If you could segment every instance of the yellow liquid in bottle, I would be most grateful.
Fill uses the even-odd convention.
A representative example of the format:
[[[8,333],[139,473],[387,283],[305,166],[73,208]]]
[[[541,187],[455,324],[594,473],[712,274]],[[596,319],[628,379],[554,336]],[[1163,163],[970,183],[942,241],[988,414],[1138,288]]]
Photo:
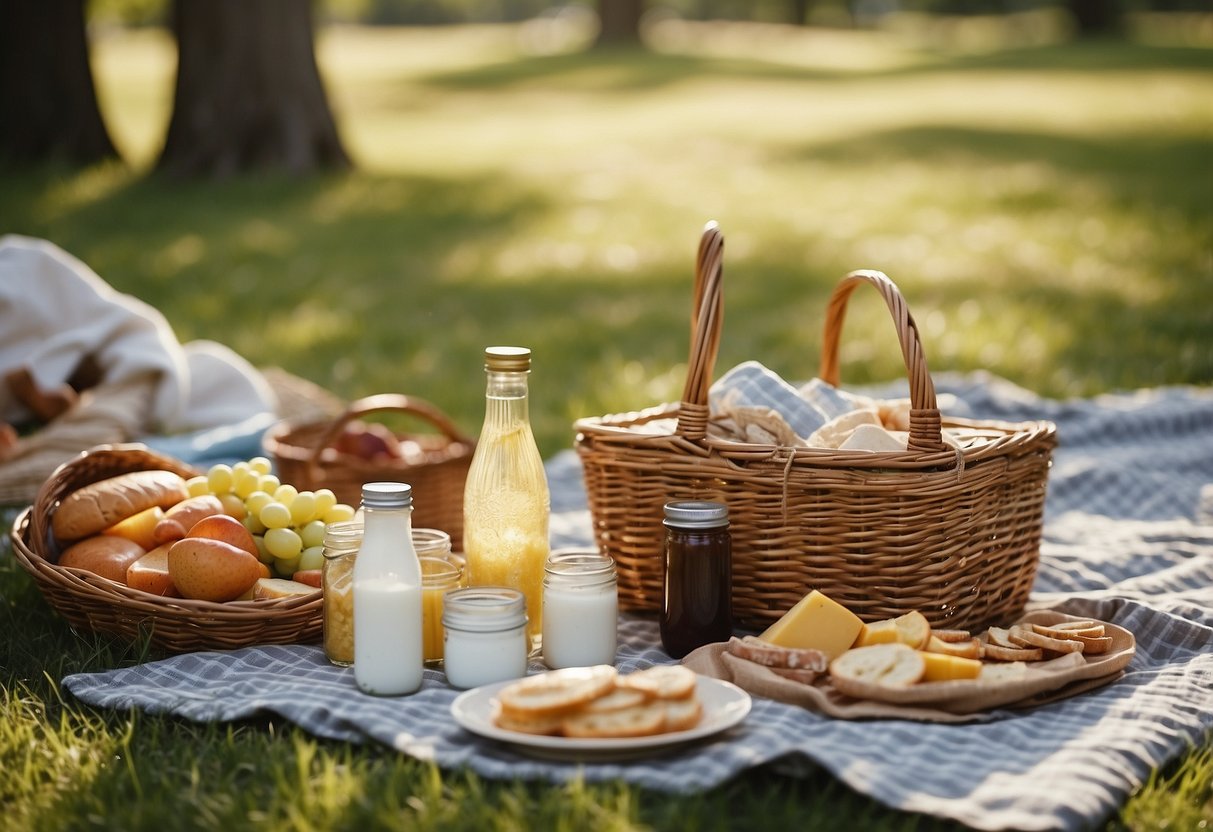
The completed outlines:
[[[492,452],[472,464],[465,496],[464,546],[469,585],[508,586],[522,591],[526,598],[528,621],[527,632],[531,645],[537,645],[542,631],[542,589],[545,565],[549,552],[549,524],[550,502],[545,473],[528,425],[522,425],[483,440],[480,444]]]

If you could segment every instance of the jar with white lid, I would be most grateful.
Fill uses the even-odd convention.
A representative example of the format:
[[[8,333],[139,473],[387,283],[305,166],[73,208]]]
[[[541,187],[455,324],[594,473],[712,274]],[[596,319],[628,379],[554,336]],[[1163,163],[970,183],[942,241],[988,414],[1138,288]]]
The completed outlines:
[[[615,565],[612,559],[596,550],[566,549],[552,553],[546,564],[543,591],[543,632],[542,647],[544,664],[553,669],[571,667],[615,664],[617,645],[617,586]]]
[[[450,591],[445,594],[442,622],[444,627],[444,667],[448,682],[452,687],[464,689],[526,676],[528,651],[526,599],[522,592],[513,588],[490,586],[475,586]]]

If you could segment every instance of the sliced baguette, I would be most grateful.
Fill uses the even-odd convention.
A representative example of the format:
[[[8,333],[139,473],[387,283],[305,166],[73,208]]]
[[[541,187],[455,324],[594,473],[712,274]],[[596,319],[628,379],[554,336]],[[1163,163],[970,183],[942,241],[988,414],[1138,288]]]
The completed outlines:
[[[904,644],[883,644],[854,648],[844,653],[831,663],[829,673],[836,686],[846,694],[849,681],[892,687],[907,687],[919,681],[925,673],[925,661],[920,652]]]
[[[601,714],[633,707],[645,704],[650,698],[646,693],[640,690],[616,685],[615,689],[604,695],[585,704],[580,712]]]
[[[1075,638],[1097,638],[1105,636],[1105,629],[1102,623],[1085,622],[1067,622],[1074,624],[1085,624],[1090,626],[1077,627],[1075,626],[1065,627],[1054,625],[1047,626],[1033,623],[1030,628],[1036,633],[1058,639]]]
[[[561,715],[553,716],[540,716],[532,719],[515,717],[502,712],[498,705],[493,715],[493,723],[503,729],[529,734],[548,736],[557,736],[561,734],[565,717]]]
[[[665,730],[666,711],[665,703],[657,702],[650,703],[600,714],[579,712],[565,718],[562,723],[562,731],[565,736],[580,738],[620,738],[649,736],[661,733]]]
[[[1042,635],[1031,629],[1019,626],[1011,627],[1009,635],[1010,640],[1022,647],[1037,647],[1057,653],[1071,653],[1082,652],[1084,646],[1081,642],[1070,639],[1058,639]]]
[[[821,675],[822,671],[799,668],[777,668],[773,667],[767,669],[775,674],[791,680],[805,684],[813,684]]]
[[[791,648],[774,645],[752,636],[747,636],[741,639],[732,637],[725,648],[729,653],[743,659],[771,668],[804,669],[819,673],[828,670],[829,657],[822,651],[811,648]]]
[[[1010,638],[1010,633],[1009,629],[994,627],[989,627],[986,635],[988,643],[997,646],[1010,649],[1020,649],[1022,646],[1014,642]]]
[[[695,693],[697,682],[696,674],[687,667],[680,665],[659,665],[631,673],[618,679],[621,686],[638,690],[653,698],[664,700],[686,699]]]
[[[618,674],[614,667],[607,665],[589,667],[565,668],[526,678],[505,687],[498,694],[498,702],[502,714],[512,719],[532,720],[563,715],[609,693],[614,689]]]
[[[697,725],[702,717],[703,711],[701,703],[694,696],[686,699],[666,701],[661,703],[664,709],[664,715],[663,732],[669,732],[687,730]]]
[[[1016,647],[1010,648],[991,643],[987,643],[982,646],[982,658],[988,659],[999,662],[1015,662],[1038,661],[1043,659],[1043,650],[1039,648]]]

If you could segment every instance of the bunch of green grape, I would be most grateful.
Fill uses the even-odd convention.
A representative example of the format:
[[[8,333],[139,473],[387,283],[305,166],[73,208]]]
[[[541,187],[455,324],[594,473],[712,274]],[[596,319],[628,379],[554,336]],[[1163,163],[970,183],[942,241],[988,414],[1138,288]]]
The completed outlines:
[[[229,465],[221,463],[211,466],[207,473],[190,479],[187,484],[191,496],[214,494],[221,502],[226,512],[242,522],[253,536],[258,548],[260,560],[281,577],[291,577],[298,571],[320,569],[323,562],[323,543],[327,524],[351,520],[355,515],[354,507],[338,502],[332,490],[299,491],[294,486],[280,482],[267,458],[261,456]]]

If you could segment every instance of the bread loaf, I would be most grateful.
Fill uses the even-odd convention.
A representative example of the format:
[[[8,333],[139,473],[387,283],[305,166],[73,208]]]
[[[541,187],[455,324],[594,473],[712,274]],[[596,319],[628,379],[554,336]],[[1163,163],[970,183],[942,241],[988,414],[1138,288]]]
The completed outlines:
[[[153,507],[168,508],[189,497],[184,479],[175,473],[161,470],[147,470],[119,475],[84,486],[63,499],[52,518],[52,529],[57,540],[66,543],[90,537],[137,513]]]

